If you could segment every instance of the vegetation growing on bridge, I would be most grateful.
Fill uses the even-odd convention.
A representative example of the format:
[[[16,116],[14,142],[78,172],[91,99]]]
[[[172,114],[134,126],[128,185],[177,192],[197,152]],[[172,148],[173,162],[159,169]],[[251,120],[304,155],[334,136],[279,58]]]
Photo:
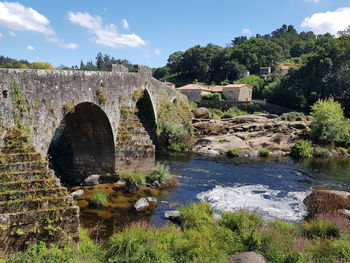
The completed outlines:
[[[188,102],[184,97],[177,95],[177,96],[174,102],[170,101],[166,94],[164,93],[158,106],[158,116],[157,120],[158,122],[157,133],[164,145],[172,150],[181,150],[189,146],[192,129],[191,121],[192,119],[192,115],[189,109]]]

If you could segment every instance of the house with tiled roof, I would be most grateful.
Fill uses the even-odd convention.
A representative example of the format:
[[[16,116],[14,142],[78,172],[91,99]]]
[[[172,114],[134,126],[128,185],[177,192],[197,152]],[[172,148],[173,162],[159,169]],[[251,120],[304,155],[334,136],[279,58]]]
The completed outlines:
[[[231,84],[224,86],[207,86],[196,84],[189,84],[184,86],[176,89],[183,94],[187,96],[190,101],[200,102],[202,100],[202,96],[206,94],[213,93],[219,93],[223,94],[226,100],[237,101],[246,101],[248,102],[252,100],[252,96],[253,88],[251,85],[245,84]]]

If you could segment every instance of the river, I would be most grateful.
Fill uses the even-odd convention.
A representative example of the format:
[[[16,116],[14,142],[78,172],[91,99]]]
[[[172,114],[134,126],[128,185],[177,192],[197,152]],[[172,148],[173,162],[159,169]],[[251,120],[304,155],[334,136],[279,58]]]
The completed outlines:
[[[77,202],[81,208],[81,226],[90,228],[98,224],[107,236],[125,225],[134,221],[145,220],[152,224],[159,225],[168,223],[164,218],[164,212],[168,210],[174,210],[187,203],[204,200],[210,203],[216,211],[236,211],[243,208],[255,211],[267,218],[280,218],[287,221],[294,222],[301,221],[307,212],[302,200],[313,189],[319,187],[346,190],[350,190],[350,158],[317,159],[301,162],[296,162],[288,158],[250,159],[242,159],[232,160],[224,158],[213,158],[187,153],[178,153],[174,154],[163,154],[158,157],[158,161],[168,163],[172,173],[179,178],[180,184],[176,189],[169,191],[162,191],[142,190],[132,194],[126,194],[109,184],[82,188],[85,192],[84,197]],[[108,192],[110,196],[110,201],[107,208],[98,209],[89,207],[87,200],[92,196],[93,192],[102,190]],[[140,198],[146,196],[155,196],[160,203],[143,212],[136,212],[132,205]]]

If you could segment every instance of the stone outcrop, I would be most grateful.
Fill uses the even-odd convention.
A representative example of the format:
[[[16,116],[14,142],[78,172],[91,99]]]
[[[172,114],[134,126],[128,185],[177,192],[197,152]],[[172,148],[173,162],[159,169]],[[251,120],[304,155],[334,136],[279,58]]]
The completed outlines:
[[[261,255],[255,252],[245,252],[243,253],[242,253],[231,256],[230,261],[230,263],[267,263],[267,260]]]
[[[278,115],[270,114],[259,114],[257,115],[247,115],[218,120],[214,119],[194,119],[193,124],[198,140],[192,151],[200,153],[205,153],[215,155],[225,152],[233,148],[238,148],[245,152],[250,156],[256,156],[261,149],[269,149],[273,154],[284,155],[288,153],[295,140],[299,139],[309,128],[307,123],[303,121],[297,121],[291,122],[281,120]]]
[[[73,244],[79,241],[79,207],[75,206],[68,196],[67,189],[61,186],[59,181],[54,175],[53,171],[47,168],[47,162],[42,160],[40,154],[34,151],[33,147],[29,145],[26,137],[16,131],[7,135],[4,140],[5,145],[1,152],[2,160],[0,164],[0,258],[6,257],[21,250],[25,250],[31,243],[35,243],[41,241],[48,243],[54,242],[60,245]]]

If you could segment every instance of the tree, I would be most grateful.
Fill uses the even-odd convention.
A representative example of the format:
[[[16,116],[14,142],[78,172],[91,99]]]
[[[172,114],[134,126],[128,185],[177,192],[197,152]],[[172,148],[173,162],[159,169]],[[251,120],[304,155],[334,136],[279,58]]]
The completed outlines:
[[[46,62],[33,62],[30,66],[30,68],[35,69],[46,69],[53,70],[55,69],[50,63]]]

